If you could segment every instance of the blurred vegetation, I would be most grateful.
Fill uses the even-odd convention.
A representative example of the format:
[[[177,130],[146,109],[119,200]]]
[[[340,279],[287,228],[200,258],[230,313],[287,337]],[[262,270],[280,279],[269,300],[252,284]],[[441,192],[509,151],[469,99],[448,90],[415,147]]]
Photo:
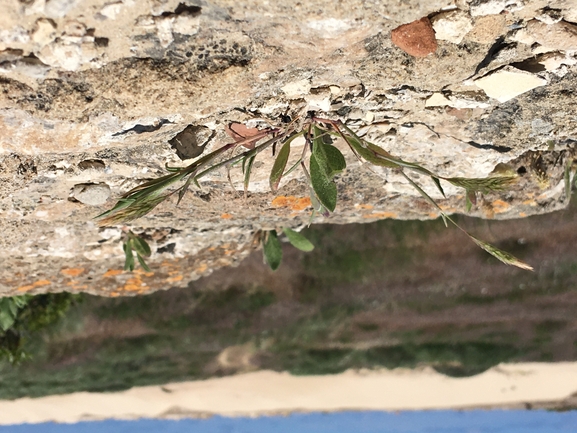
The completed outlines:
[[[465,245],[456,231],[444,228],[442,221],[380,221],[369,225],[317,226],[303,232],[317,246],[314,251],[301,254],[293,248],[283,248],[285,264],[274,274],[264,266],[258,252],[239,268],[217,271],[212,277],[191,283],[187,289],[173,289],[142,297],[114,298],[61,294],[27,297],[11,327],[21,336],[17,347],[30,357],[14,367],[7,356],[0,363],[0,399],[83,391],[113,391],[139,386],[219,376],[255,369],[270,369],[298,374],[332,374],[351,368],[385,368],[429,366],[446,375],[463,376],[477,374],[501,362],[532,361],[565,361],[577,359],[577,340],[571,331],[577,326],[577,236],[561,227],[570,227],[575,215],[574,211],[530,219],[534,231],[519,226],[520,221],[490,222],[460,218],[460,223],[486,235],[496,244],[512,246],[520,257],[541,264],[534,274],[503,266],[472,245]],[[230,346],[242,347],[250,363],[232,361],[227,366],[218,359]],[[235,285],[222,286],[218,276],[235,271]],[[530,233],[522,242],[517,242],[513,231]]]

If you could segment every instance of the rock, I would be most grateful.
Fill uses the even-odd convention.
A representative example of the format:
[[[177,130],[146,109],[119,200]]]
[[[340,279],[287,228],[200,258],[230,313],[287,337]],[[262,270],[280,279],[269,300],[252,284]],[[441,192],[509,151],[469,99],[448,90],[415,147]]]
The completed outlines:
[[[443,12],[434,16],[431,20],[433,28],[434,28],[437,40],[445,40],[453,43],[458,44],[462,41],[464,36],[473,28],[472,22],[470,16],[465,12],[458,10]]]
[[[302,79],[302,80],[291,82],[280,88],[289,99],[295,99],[300,98],[308,94],[311,88],[310,80],[306,79]]]
[[[407,24],[402,25],[394,29],[391,33],[392,42],[401,49],[407,53],[415,57],[424,57],[435,52],[437,48],[437,44],[434,30],[429,19],[425,17]]]
[[[104,204],[110,196],[111,190],[109,186],[105,183],[93,184],[85,183],[83,184],[77,184],[73,187],[71,196],[81,203],[93,206],[98,206]]]
[[[537,87],[546,85],[547,81],[533,74],[508,66],[474,81],[477,86],[484,90],[489,97],[496,99],[500,102],[505,102]]]
[[[577,50],[577,25],[562,21],[549,25],[537,20],[531,20],[527,25],[527,31],[532,37],[536,41],[541,45],[550,51],[557,50],[569,51],[572,50]]]
[[[470,12],[472,16],[482,16],[499,14],[504,10],[507,5],[507,0],[473,0],[470,7]]]
[[[488,15],[486,16],[481,16],[475,20],[472,30],[465,35],[465,39],[474,42],[482,44],[489,44],[494,42],[505,30],[506,20],[503,15]]]

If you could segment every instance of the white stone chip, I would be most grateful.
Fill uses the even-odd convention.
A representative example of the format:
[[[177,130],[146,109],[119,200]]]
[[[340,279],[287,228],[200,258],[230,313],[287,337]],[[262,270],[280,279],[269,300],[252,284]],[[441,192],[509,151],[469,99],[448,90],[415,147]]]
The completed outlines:
[[[517,69],[512,67],[506,67],[474,81],[475,84],[483,90],[488,96],[501,102],[505,102],[537,87],[543,86],[547,84],[546,80],[535,75]]]
[[[450,100],[440,93],[434,93],[430,98],[426,100],[425,105],[425,107],[430,107],[445,106],[450,105]]]
[[[438,14],[431,19],[435,34],[437,40],[445,40],[452,43],[459,44],[467,33],[472,30],[473,26],[471,18],[467,13],[457,10],[452,10],[454,11],[445,12]]]
[[[281,89],[289,99],[296,99],[308,94],[309,94],[311,87],[310,81],[307,79],[297,81],[288,83],[284,86]]]

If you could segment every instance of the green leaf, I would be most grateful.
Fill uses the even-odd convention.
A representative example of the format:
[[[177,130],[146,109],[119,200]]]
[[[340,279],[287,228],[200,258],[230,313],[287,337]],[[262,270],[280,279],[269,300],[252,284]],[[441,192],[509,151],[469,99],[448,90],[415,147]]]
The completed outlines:
[[[8,310],[4,309],[0,309],[0,328],[4,331],[5,331],[11,328],[15,321],[15,317],[10,314]]]
[[[138,261],[144,270],[148,272],[152,272],[141,255],[137,253],[137,257]]]
[[[305,237],[303,235],[288,228],[284,228],[283,231],[286,236],[291,244],[296,248],[302,251],[309,252],[314,249],[314,245]]]
[[[132,250],[131,241],[130,239],[124,243],[123,244],[123,249],[125,253],[125,261],[124,270],[133,271],[135,266],[134,258]]]
[[[434,182],[437,187],[443,196],[443,197],[447,197],[446,196],[440,182],[439,178],[435,176],[431,176],[431,178]]]
[[[337,189],[335,183],[327,176],[326,172],[322,170],[314,154],[310,158],[310,173],[311,183],[314,191],[321,204],[329,211],[332,212],[335,210],[337,201]]]
[[[290,154],[290,150],[291,148],[289,139],[283,145],[280,150],[276,158],[271,172],[269,181],[272,192],[277,190],[284,171],[286,167]]]
[[[266,262],[273,271],[277,269],[280,265],[282,258],[282,247],[278,239],[276,231],[272,230],[267,232],[263,239],[263,251],[264,257]]]
[[[324,142],[323,138],[327,137],[328,132],[325,131],[319,128],[315,125],[313,131],[313,148],[312,153],[315,157],[319,166],[324,172],[329,179],[346,168],[346,163],[344,157],[337,147]]]
[[[246,159],[248,159],[246,169],[244,173],[244,189],[245,197],[247,192],[249,184],[252,167],[256,157],[256,155],[251,156]],[[243,162],[243,171],[244,169],[244,160]]]
[[[569,160],[566,162],[564,174],[565,190],[565,196],[568,203],[571,197],[571,191],[572,187],[571,182],[571,172],[572,160]]]
[[[18,308],[22,308],[26,306],[28,303],[30,299],[30,296],[28,295],[24,295],[20,296],[16,296],[9,298],[12,299],[15,304]]]
[[[131,234],[131,246],[138,254],[143,256],[148,258],[151,254],[151,250],[147,242],[142,238],[133,234]]]

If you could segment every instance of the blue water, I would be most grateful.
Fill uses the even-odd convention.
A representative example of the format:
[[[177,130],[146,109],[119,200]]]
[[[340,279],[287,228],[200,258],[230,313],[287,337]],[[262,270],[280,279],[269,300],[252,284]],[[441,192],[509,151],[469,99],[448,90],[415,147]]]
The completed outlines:
[[[475,410],[471,411],[422,411],[393,413],[381,412],[343,412],[327,414],[320,413],[254,418],[228,418],[218,416],[202,420],[182,420],[176,421],[164,420],[112,421],[84,422],[75,424],[56,424],[52,423],[19,425],[0,427],[0,433],[158,433],[182,433],[186,432],[203,433],[337,433],[374,433],[378,432],[395,433],[562,433],[577,432],[577,412],[517,411],[494,410],[490,411]]]

